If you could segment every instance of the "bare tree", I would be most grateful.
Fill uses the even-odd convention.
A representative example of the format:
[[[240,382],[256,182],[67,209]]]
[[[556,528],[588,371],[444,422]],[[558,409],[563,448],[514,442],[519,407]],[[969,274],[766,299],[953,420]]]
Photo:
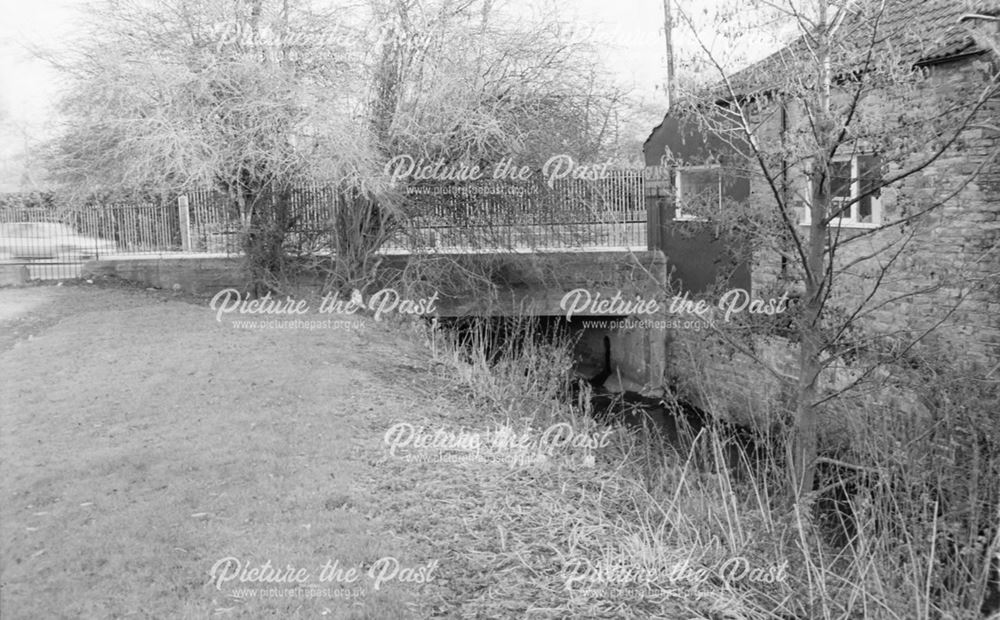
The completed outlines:
[[[371,79],[370,115],[376,139],[385,152],[448,162],[494,163],[505,157],[514,157],[525,164],[539,164],[556,152],[584,159],[598,157],[610,144],[612,111],[623,97],[600,68],[594,47],[562,18],[554,4],[541,4],[529,19],[513,10],[514,6],[492,0],[442,0],[418,3],[411,0],[371,0],[372,31],[378,33],[371,55],[365,59]]]
[[[167,194],[208,186],[227,194],[242,225],[251,278],[256,281],[278,265],[288,222],[288,192],[294,184],[310,180],[354,187],[372,176],[376,161],[365,134],[357,131],[351,124],[350,73],[345,68],[346,46],[324,34],[338,13],[316,11],[304,2],[247,0],[231,3],[145,2],[141,0],[114,0],[92,7],[90,27],[72,57],[56,59],[73,81],[62,107],[69,121],[65,134],[56,142],[53,158],[56,177],[79,198],[101,192]]]
[[[280,267],[290,218],[288,194],[297,183],[310,182],[343,186],[345,199],[336,216],[335,252],[340,256],[338,278],[353,279],[374,264],[368,258],[389,235],[400,204],[384,182],[383,163],[398,153],[432,161],[494,163],[503,156],[536,160],[545,151],[593,157],[609,142],[607,128],[618,94],[606,85],[584,43],[551,10],[534,23],[497,8],[492,0],[373,0],[366,5],[322,5],[304,0],[241,0],[231,3],[129,0],[108,0],[91,11],[92,23],[72,58],[57,60],[74,81],[62,107],[70,120],[53,156],[57,178],[79,195],[101,191],[176,192],[208,185],[227,193],[244,225],[244,245],[255,280]]]
[[[796,498],[813,489],[818,452],[818,430],[824,404],[855,386],[929,337],[967,298],[985,299],[996,284],[981,267],[996,247],[968,258],[968,271],[949,275],[969,278],[969,284],[917,327],[898,333],[857,333],[866,319],[917,296],[938,294],[949,284],[934,279],[902,287],[888,284],[921,266],[911,260],[916,247],[930,243],[944,207],[964,199],[966,190],[984,170],[996,170],[998,149],[969,149],[978,125],[997,111],[998,81],[995,66],[984,64],[964,68],[961,81],[945,85],[935,70],[914,65],[935,47],[914,33],[910,4],[885,0],[852,1],[818,0],[807,2],[752,0],[739,7],[758,18],[763,14],[782,18],[798,30],[798,39],[781,51],[743,71],[733,71],[698,32],[689,13],[679,12],[700,45],[702,60],[714,69],[717,81],[709,92],[688,93],[684,110],[710,133],[728,142],[727,166],[732,174],[751,178],[757,198],[748,205],[734,206],[721,218],[713,209],[695,213],[724,227],[740,227],[759,259],[763,256],[781,257],[786,282],[797,282],[801,296],[794,329],[799,351],[791,430],[791,490]],[[823,370],[845,354],[866,360],[853,380],[833,390],[821,389]],[[956,174],[927,176],[941,162],[975,152]],[[882,216],[877,207],[883,198],[898,197],[892,212]],[[725,16],[731,26],[738,13]]]

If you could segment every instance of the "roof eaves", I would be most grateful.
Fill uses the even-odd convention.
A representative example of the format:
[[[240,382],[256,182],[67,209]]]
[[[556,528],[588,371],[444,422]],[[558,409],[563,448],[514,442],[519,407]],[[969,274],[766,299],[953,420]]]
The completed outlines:
[[[969,36],[960,41],[947,45],[925,54],[914,62],[914,66],[923,66],[948,62],[971,56],[984,54],[987,50],[979,46],[973,38]]]

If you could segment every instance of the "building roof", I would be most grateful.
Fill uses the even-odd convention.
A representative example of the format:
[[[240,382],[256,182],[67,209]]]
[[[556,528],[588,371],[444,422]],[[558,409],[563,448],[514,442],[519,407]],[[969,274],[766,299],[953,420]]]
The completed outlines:
[[[834,64],[843,73],[849,73],[852,66],[860,69],[863,56],[871,45],[874,30],[874,54],[877,62],[913,67],[944,62],[986,52],[973,37],[969,22],[961,23],[959,18],[971,12],[995,16],[1000,15],[1000,0],[886,0],[884,11],[864,13],[864,7],[882,9],[879,1],[854,1],[853,11],[846,16],[838,31],[842,33]],[[769,56],[730,76],[729,82],[740,97],[781,90],[782,83],[792,75],[815,71],[815,63],[809,60],[809,38],[803,35]],[[664,138],[660,134],[681,131],[668,112],[663,123],[655,128],[644,144],[644,151],[653,152],[658,161]],[[730,91],[720,83],[713,90],[721,102],[730,99]],[[878,28],[872,27],[878,18]]]
[[[979,48],[967,27],[959,22],[959,18],[968,11],[960,0],[896,0],[887,7],[884,25],[887,43],[898,46],[903,61],[915,65],[924,64],[985,51]]]
[[[860,67],[868,50],[874,42],[873,50],[879,62],[889,61],[905,66],[927,65],[985,52],[976,42],[967,26],[959,22],[960,17],[969,12],[969,5],[961,0],[887,0],[883,11],[880,2],[854,3],[839,27],[838,46],[834,51],[835,65],[847,73],[852,66]],[[738,72],[730,79],[744,94],[777,88],[776,80],[799,67],[810,52],[811,35],[802,35],[786,46],[762,60]]]

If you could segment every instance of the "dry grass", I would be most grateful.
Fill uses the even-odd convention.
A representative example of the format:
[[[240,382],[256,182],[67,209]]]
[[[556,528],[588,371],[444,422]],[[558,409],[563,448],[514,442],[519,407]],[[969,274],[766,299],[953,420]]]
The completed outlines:
[[[493,463],[464,463],[459,470],[441,467],[420,472],[452,490],[443,494],[438,523],[430,524],[418,513],[405,513],[407,521],[425,534],[428,549],[447,539],[446,554],[455,560],[453,581],[441,597],[441,609],[460,617],[687,618],[974,618],[974,597],[932,588],[942,557],[914,534],[926,524],[910,520],[888,529],[881,526],[900,512],[878,514],[858,504],[853,508],[861,526],[852,550],[831,546],[831,535],[816,523],[814,497],[790,506],[773,495],[776,462],[764,463],[758,476],[736,475],[720,464],[733,448],[712,433],[697,437],[695,452],[683,460],[652,433],[618,427],[609,444],[583,456],[568,449],[540,463],[507,468]],[[486,352],[483,337],[462,348],[442,333],[428,334],[442,381],[465,394],[481,419],[464,418],[473,429],[502,424],[539,429],[560,421],[584,433],[601,433],[593,419],[559,402],[569,351],[566,341],[547,348],[533,343],[534,324],[525,321],[519,345]]]

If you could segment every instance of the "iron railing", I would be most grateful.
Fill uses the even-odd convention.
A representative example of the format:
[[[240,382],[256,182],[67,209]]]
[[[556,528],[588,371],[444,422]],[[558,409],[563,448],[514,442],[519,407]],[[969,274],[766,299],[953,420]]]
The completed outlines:
[[[392,208],[389,229],[392,235],[382,247],[385,253],[440,252],[489,252],[553,250],[646,249],[647,241],[643,175],[641,170],[610,171],[600,180],[557,180],[550,185],[541,181],[516,182],[487,180],[465,184],[426,182],[403,187],[401,205]],[[49,207],[21,207],[0,201],[0,262],[30,265],[33,277],[75,277],[83,260],[113,256],[175,252],[238,254],[244,225],[232,200],[221,193],[203,189],[157,202],[96,204],[72,209]],[[338,209],[352,208],[351,198],[331,187],[303,186],[294,189],[289,197],[289,232],[286,239],[290,249],[312,252],[332,251]]]

